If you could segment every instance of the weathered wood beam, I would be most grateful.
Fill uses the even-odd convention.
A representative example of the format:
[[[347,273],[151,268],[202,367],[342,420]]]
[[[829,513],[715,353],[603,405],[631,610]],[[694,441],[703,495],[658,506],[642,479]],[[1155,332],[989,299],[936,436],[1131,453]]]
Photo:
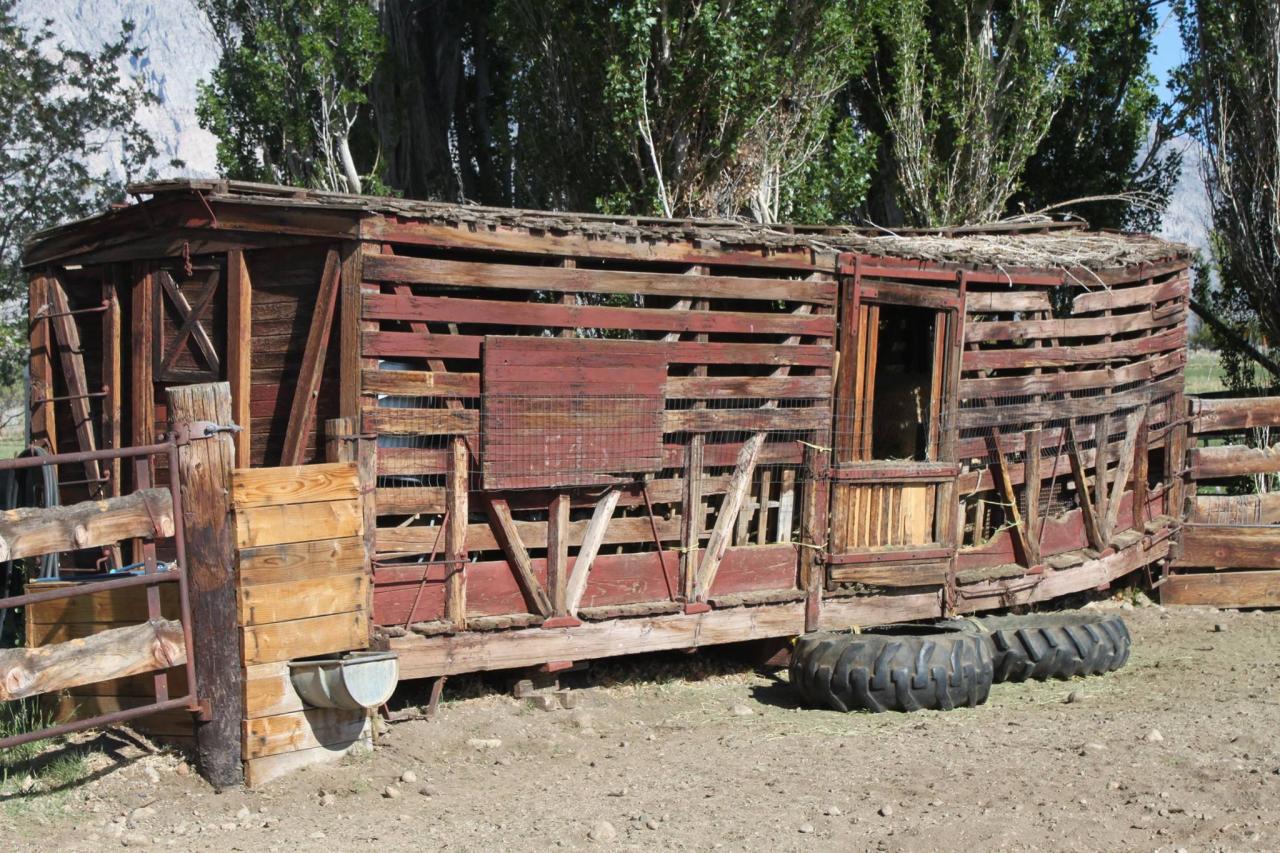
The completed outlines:
[[[91,452],[97,449],[84,360],[79,331],[60,278],[55,275],[48,279],[49,305],[53,330],[58,342],[58,351],[78,446],[81,451]],[[100,496],[104,491],[100,482],[101,470],[97,460],[86,460],[83,466],[90,496]]]
[[[465,561],[467,556],[466,537],[469,512],[469,456],[465,440],[460,438],[453,438],[450,444],[450,461],[446,484],[446,499],[447,511],[445,551],[448,562],[448,578],[445,591],[445,607],[446,619],[458,630],[465,630],[467,600]]]
[[[549,595],[553,612],[557,616],[567,616],[568,529],[570,505],[569,494],[561,492],[554,495],[548,508],[547,535],[547,568]]]
[[[1100,551],[1107,547],[1102,535],[1098,518],[1090,494],[1090,486],[1087,476],[1087,471],[1074,435],[1074,426],[1068,425],[1067,431],[1066,449],[1077,497],[1080,507],[1087,540],[1093,549]]]
[[[87,637],[33,648],[0,649],[0,701],[10,701],[182,665],[187,661],[181,622],[169,620],[156,620],[126,627],[108,629]]]
[[[31,275],[29,282],[29,304],[28,308],[29,338],[29,380],[28,399],[31,441],[46,447],[54,453],[57,449],[56,424],[51,397],[55,397],[52,354],[54,344],[49,317],[49,289],[51,277],[42,271]]]
[[[591,567],[604,540],[606,532],[621,494],[618,489],[610,489],[600,500],[594,510],[575,559],[573,571],[568,584],[566,610],[569,615],[576,618],[587,584]]]
[[[751,483],[760,449],[766,437],[764,433],[757,433],[745,442],[741,450],[699,568],[695,591],[695,600],[704,602],[714,583],[722,558],[730,543],[731,536]]]
[[[251,446],[252,422],[250,406],[252,373],[252,284],[244,252],[238,248],[227,254],[227,380],[231,387],[233,420],[242,429],[235,437],[237,467],[246,468],[251,465]]]
[[[159,371],[162,375],[171,369],[182,349],[182,345],[189,336],[193,340],[215,376],[221,373],[221,359],[201,321],[201,316],[212,302],[216,293],[216,279],[201,295],[197,303],[192,305],[178,286],[171,273],[162,269],[154,273],[163,291],[170,298],[180,315],[181,322],[172,341],[172,348],[164,356]]]
[[[152,264],[140,262],[132,265],[132,291],[130,303],[130,370],[131,384],[130,407],[130,442],[136,446],[151,444],[155,439],[155,394],[153,373],[155,294]]]
[[[1040,513],[1041,477],[1041,440],[1042,432],[1039,428],[1025,431],[1024,470],[1024,489],[1027,507],[1026,517],[1028,541],[1032,545],[1038,564],[1042,527],[1042,519]]]
[[[122,420],[123,392],[122,365],[122,315],[119,294],[120,271],[117,266],[112,266],[105,272],[102,285],[103,301],[105,308],[102,321],[102,360],[101,371],[104,394],[102,405],[101,445],[105,449],[119,449],[123,443]],[[107,495],[118,496],[123,492],[122,463],[120,459],[106,461]]]
[[[1192,480],[1204,480],[1248,475],[1280,472],[1280,445],[1268,447],[1248,447],[1241,444],[1193,448],[1187,452]]]
[[[308,436],[314,424],[316,401],[321,383],[337,299],[341,265],[338,250],[332,247],[328,249],[304,353],[302,366],[298,377],[286,430],[281,466],[302,464]]]
[[[1134,466],[1135,454],[1140,426],[1144,416],[1139,412],[1134,412],[1127,419],[1125,436],[1121,448],[1120,457],[1115,471],[1108,498],[1107,508],[1104,518],[1102,532],[1105,540],[1110,542],[1114,535],[1122,497]]]
[[[179,447],[179,465],[192,621],[192,632],[200,699],[209,703],[210,719],[196,727],[197,755],[200,771],[217,788],[239,785],[242,780],[242,748],[240,724],[244,716],[244,672],[237,621],[235,534],[233,529],[230,498],[235,449],[230,433],[221,432]],[[168,388],[168,413],[175,428],[200,422],[227,424],[231,419],[231,394],[227,382]]]
[[[700,539],[705,522],[705,504],[703,496],[703,471],[705,438],[704,434],[696,434],[690,438],[685,468],[683,523],[682,531],[681,590],[686,601],[692,601],[696,593],[696,582]]]
[[[1017,496],[1009,474],[1009,463],[1001,447],[999,433],[993,432],[991,436],[991,447],[996,466],[996,477],[1005,506],[1006,514],[1012,523],[1011,533],[1024,566],[1029,568],[1038,564],[1038,549],[1036,543],[1018,506]]]
[[[1280,569],[1280,527],[1259,525],[1211,524],[1185,524],[1182,529],[1181,551],[1173,565],[1183,567]]]
[[[359,415],[363,365],[361,349],[361,316],[364,250],[364,243],[344,243],[342,249],[342,266],[340,274],[339,341],[340,376],[339,403],[339,415],[345,418],[353,418]]]
[[[1266,397],[1238,398],[1190,398],[1192,432],[1198,434],[1220,432],[1239,431],[1262,427],[1280,426],[1280,397]]]
[[[515,572],[515,576],[530,605],[531,611],[545,617],[552,614],[552,606],[533,569],[531,559],[515,524],[507,500],[489,496],[485,506],[495,538]]]
[[[167,489],[151,488],[120,497],[49,508],[19,508],[0,512],[0,561],[102,546],[137,537],[166,537],[174,535],[174,520],[171,494]]]

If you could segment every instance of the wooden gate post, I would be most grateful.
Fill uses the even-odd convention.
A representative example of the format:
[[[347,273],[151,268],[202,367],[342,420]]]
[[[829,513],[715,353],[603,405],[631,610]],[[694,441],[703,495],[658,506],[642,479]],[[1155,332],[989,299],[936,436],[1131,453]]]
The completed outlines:
[[[235,454],[231,433],[218,431],[204,438],[205,429],[192,426],[198,423],[225,425],[232,423],[232,403],[229,383],[221,382],[169,388],[167,392],[169,416],[174,429],[192,438],[179,448],[179,465],[194,649],[199,698],[209,704],[210,721],[196,724],[198,770],[216,789],[236,786],[243,782],[242,747],[242,721],[244,717],[244,677],[237,620],[235,539],[232,525],[230,491]]]
[[[363,520],[364,568],[369,580],[369,591],[367,603],[371,640],[374,630],[372,598],[373,594],[373,571],[372,567],[376,546],[376,505],[377,447],[376,438],[360,433],[360,419],[352,417],[340,417],[326,420],[324,426],[325,462],[357,462]]]

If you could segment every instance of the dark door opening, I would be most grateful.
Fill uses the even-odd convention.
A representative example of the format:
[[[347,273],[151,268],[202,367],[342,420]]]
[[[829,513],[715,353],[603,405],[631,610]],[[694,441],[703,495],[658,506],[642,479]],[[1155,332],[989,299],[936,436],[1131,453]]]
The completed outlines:
[[[934,368],[942,361],[936,351],[937,311],[927,308],[883,304],[879,307],[873,390],[874,406],[871,416],[871,458],[879,460],[903,460],[926,461],[936,457],[936,408],[940,371]]]

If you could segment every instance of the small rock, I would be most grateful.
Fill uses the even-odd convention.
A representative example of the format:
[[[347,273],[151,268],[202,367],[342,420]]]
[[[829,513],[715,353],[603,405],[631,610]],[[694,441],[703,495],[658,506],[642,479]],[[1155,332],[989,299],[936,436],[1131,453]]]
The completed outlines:
[[[472,738],[467,741],[468,745],[478,750],[488,750],[500,748],[502,744],[501,740],[497,738]]]
[[[437,791],[431,784],[425,784],[419,790],[419,794],[426,797],[432,797],[436,795]]]
[[[891,805],[887,804],[879,808],[878,814],[883,817],[891,817],[893,814],[893,809]]]
[[[588,835],[589,840],[601,843],[606,843],[615,840],[617,836],[617,831],[610,822],[602,820],[594,824]]]
[[[238,824],[234,822],[226,822],[221,824],[220,823],[220,828],[225,831],[231,831],[235,830],[239,828]]]
[[[235,816],[237,820],[242,821],[248,819],[251,815],[251,810],[246,806],[242,806],[237,812]]]
[[[754,715],[754,711],[747,705],[739,703],[732,706],[730,710],[732,715],[744,717]]]
[[[326,838],[326,834],[322,831],[317,830],[313,832],[309,835],[309,838],[317,840]]]
[[[129,813],[128,820],[131,824],[147,820],[155,815],[155,809],[147,806],[143,806],[134,809]]]
[[[389,799],[395,799],[399,797],[401,793],[399,789],[393,785],[390,785],[385,787],[382,793],[382,797]]]
[[[1133,604],[1129,602],[1123,602],[1120,606],[1120,610],[1125,611],[1130,611],[1134,610]]]
[[[1163,742],[1164,739],[1162,734],[1156,728],[1149,731],[1145,737],[1146,742],[1155,743]]]
[[[185,777],[190,775],[191,769],[187,762],[183,761],[178,764],[175,768],[177,775]]]
[[[549,712],[559,709],[561,706],[557,697],[552,694],[537,694],[532,696],[528,700],[532,706],[540,710]]]
[[[566,710],[574,710],[578,705],[579,701],[579,697],[577,692],[570,690],[562,690],[557,695],[562,708]]]
[[[1216,623],[1213,628],[1214,632],[1221,633],[1226,632],[1226,625],[1222,623]]]
[[[1078,690],[1074,690],[1069,692],[1064,701],[1067,704],[1073,704],[1081,702],[1084,697]]]
[[[830,805],[824,811],[825,816],[839,816],[843,814],[842,810],[836,805]]]
[[[336,797],[333,793],[325,792],[320,795],[319,804],[323,807],[332,806],[336,801]]]
[[[593,727],[593,718],[588,712],[581,710],[573,715],[573,723],[575,727],[582,729],[588,729]]]
[[[648,818],[645,822],[646,828],[650,830],[657,830],[660,825],[658,821],[653,818]]]
[[[144,834],[135,834],[124,835],[121,840],[123,846],[133,848],[148,848],[152,846],[153,842],[151,838]]]
[[[401,782],[407,784],[411,784],[418,781],[417,775],[411,770],[406,770],[401,774],[400,779]]]
[[[815,832],[815,827],[810,823],[805,822],[798,827],[798,831],[803,834],[809,834]]]
[[[154,767],[150,765],[146,765],[144,768],[144,773],[150,783],[156,784],[160,782],[160,775]]]

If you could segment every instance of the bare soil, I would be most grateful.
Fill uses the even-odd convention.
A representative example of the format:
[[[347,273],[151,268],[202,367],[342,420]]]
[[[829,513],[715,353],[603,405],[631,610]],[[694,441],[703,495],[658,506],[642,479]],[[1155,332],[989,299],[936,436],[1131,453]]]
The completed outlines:
[[[437,719],[394,724],[373,753],[296,774],[261,791],[216,793],[186,769],[179,753],[153,751],[128,736],[103,735],[90,742],[85,777],[0,797],[0,834],[13,849],[98,850],[137,846],[232,850],[648,848],[670,849],[869,850],[1003,849],[1012,850],[1280,850],[1280,687],[1280,612],[1241,613],[1147,607],[1124,613],[1136,642],[1129,666],[1110,676],[1065,682],[996,685],[986,706],[950,712],[868,715],[799,709],[785,681],[720,656],[663,656],[602,663],[579,676],[578,708],[546,712],[491,689],[478,679],[452,681]]]

